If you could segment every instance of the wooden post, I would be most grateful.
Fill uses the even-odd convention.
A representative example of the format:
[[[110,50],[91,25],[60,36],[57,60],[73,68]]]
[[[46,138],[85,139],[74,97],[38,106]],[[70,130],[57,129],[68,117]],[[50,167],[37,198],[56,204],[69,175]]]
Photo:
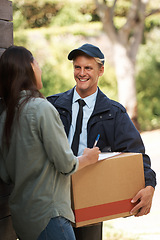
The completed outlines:
[[[12,226],[11,216],[10,213],[8,203],[9,196],[11,192],[12,188],[13,187],[4,183],[0,179],[0,239],[5,240],[13,240],[17,239],[16,235]],[[12,2],[7,0],[0,0],[0,56],[5,50],[7,48],[12,45],[13,45],[13,24],[11,21],[13,20],[12,15]]]
[[[0,4],[0,57],[6,48],[7,48],[12,45],[13,45],[13,22],[10,22],[13,20],[12,7],[12,2],[7,0],[0,0],[1,1]]]

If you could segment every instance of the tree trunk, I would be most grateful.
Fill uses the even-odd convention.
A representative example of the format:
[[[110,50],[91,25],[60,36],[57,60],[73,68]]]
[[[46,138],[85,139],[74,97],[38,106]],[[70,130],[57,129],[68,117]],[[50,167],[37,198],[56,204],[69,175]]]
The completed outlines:
[[[128,113],[131,119],[137,128],[139,128],[137,120],[137,100],[136,95],[135,76],[135,65],[134,63],[128,55],[125,47],[119,43],[113,43],[114,55],[114,65],[117,79],[118,87],[118,94],[119,102],[126,107]]]
[[[113,0],[113,5],[110,7],[106,0],[102,2],[98,0],[95,1],[97,8],[97,12],[100,17],[103,24],[103,29],[106,34],[111,46],[112,56],[112,62],[114,66],[116,74],[118,86],[118,92],[119,102],[123,104],[126,108],[129,115],[131,119],[134,123],[138,130],[139,128],[137,117],[137,102],[136,95],[135,72],[136,57],[138,49],[142,39],[144,29],[145,11],[148,0],[131,0],[131,4],[126,17],[126,21],[124,25],[117,31],[114,25],[114,19],[113,21],[114,15],[115,7],[117,3],[117,0]]]

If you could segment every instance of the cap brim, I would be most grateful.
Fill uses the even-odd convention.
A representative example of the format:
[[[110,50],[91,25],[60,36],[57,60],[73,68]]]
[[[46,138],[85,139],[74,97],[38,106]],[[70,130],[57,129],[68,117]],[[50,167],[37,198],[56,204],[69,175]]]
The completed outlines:
[[[91,53],[86,50],[75,49],[73,50],[69,53],[68,58],[69,60],[73,60],[75,56],[76,56],[78,52],[83,52],[87,54],[88,56],[95,57],[91,54],[93,53]]]

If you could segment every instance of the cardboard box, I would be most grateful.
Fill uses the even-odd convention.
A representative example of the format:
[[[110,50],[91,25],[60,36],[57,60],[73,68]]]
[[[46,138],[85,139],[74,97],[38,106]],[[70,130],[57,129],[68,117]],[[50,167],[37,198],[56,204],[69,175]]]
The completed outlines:
[[[75,221],[76,219],[75,227],[78,227],[100,222],[111,219],[121,217],[130,216],[129,212],[133,208],[134,204],[131,203],[131,199],[136,195],[139,190],[145,187],[144,172],[142,154],[132,153],[121,153],[120,155],[113,157],[100,161],[95,164],[88,166],[72,175],[72,208],[75,214]]]

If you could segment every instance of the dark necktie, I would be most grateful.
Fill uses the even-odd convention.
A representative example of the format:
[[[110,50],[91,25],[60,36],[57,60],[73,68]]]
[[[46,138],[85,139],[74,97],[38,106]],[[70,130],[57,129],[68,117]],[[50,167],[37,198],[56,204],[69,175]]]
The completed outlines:
[[[79,143],[80,135],[82,131],[82,127],[83,113],[83,106],[85,106],[85,104],[86,104],[84,100],[80,99],[78,100],[79,106],[79,111],[77,116],[76,125],[75,132],[73,138],[72,144],[71,147],[73,152],[76,157],[78,153]]]

